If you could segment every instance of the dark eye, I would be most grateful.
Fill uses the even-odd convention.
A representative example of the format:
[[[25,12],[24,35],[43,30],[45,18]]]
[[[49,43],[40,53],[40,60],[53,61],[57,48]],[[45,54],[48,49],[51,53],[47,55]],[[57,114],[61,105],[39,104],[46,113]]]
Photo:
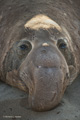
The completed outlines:
[[[57,44],[60,49],[64,49],[67,48],[67,45],[65,41],[63,40],[65,39],[59,39]]]
[[[63,49],[67,47],[68,46],[64,43],[61,43],[59,46],[59,48]]]
[[[20,49],[23,50],[28,50],[29,46],[24,44],[22,44],[21,46],[20,44]]]
[[[20,50],[24,51],[27,50],[27,51],[31,49],[32,47],[31,43],[28,41],[27,41],[23,43],[19,46]]]
[[[28,54],[31,50],[32,49],[32,45],[29,41],[23,40],[25,41],[20,41],[18,44],[16,51],[20,58],[22,58],[28,55]]]

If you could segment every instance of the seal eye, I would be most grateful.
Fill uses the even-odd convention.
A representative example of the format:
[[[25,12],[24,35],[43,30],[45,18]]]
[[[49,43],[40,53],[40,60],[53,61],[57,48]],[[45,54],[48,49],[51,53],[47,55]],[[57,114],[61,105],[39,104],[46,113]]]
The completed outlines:
[[[57,44],[60,49],[64,49],[67,48],[67,45],[64,39],[59,39]]]
[[[31,49],[32,47],[31,43],[29,41],[25,41],[22,43],[20,43],[19,48],[21,51],[27,51]]]
[[[26,50],[30,47],[28,45],[22,44],[24,45],[20,45],[20,49],[22,50]]]
[[[64,43],[61,43],[59,46],[59,48],[63,49],[67,47],[68,46]]]
[[[24,57],[31,51],[32,47],[31,43],[29,41],[23,40],[25,41],[20,41],[18,44],[16,51],[19,56],[20,57]]]

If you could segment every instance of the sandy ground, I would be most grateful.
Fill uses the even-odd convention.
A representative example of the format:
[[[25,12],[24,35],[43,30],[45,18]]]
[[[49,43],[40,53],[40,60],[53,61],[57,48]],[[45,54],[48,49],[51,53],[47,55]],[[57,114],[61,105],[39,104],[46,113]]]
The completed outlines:
[[[69,86],[65,92],[64,96],[59,106],[58,106],[54,109],[50,111],[44,112],[35,112],[29,109],[27,101],[28,95],[24,92],[16,88],[14,88],[5,84],[5,83],[0,82],[0,120],[80,120],[80,76],[78,76],[78,78],[74,81],[72,85]]]

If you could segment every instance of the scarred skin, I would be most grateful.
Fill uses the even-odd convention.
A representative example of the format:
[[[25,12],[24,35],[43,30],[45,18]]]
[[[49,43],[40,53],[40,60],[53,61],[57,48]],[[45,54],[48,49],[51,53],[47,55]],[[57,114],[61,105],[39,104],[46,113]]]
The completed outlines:
[[[0,0],[0,55],[0,79],[6,83],[13,86],[25,91],[29,94],[28,101],[31,108],[32,109],[38,111],[44,111],[49,110],[53,108],[59,104],[66,89],[69,84],[71,84],[78,74],[80,70],[80,53],[79,55],[80,47],[80,27],[79,29],[80,24],[79,7],[78,7],[80,3],[78,0],[75,2],[75,0],[71,1],[67,1],[61,0],[62,1],[56,0],[57,1],[49,0],[39,0],[41,1],[33,0],[34,1],[25,0],[21,1],[21,0],[14,1],[8,0],[7,2],[4,0]]]

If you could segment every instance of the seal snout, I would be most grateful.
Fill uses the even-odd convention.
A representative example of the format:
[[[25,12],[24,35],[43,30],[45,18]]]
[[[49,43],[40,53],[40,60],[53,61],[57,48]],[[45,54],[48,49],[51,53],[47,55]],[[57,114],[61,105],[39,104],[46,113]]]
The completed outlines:
[[[22,64],[24,64],[21,69],[21,73],[24,72],[25,72],[24,76],[21,76],[21,77],[25,83],[26,83],[29,90],[29,104],[32,109],[36,111],[44,111],[49,110],[53,108],[57,105],[58,105],[63,95],[65,89],[67,85],[65,81],[64,83],[66,74],[68,72],[67,69],[67,65],[63,58],[57,50],[56,47],[48,46],[38,46],[38,49],[36,48],[33,53],[32,51],[31,58],[29,59],[33,60],[30,62],[30,61],[27,63],[25,58],[25,62]],[[63,63],[62,61],[63,59]],[[27,73],[27,77],[26,75]]]

